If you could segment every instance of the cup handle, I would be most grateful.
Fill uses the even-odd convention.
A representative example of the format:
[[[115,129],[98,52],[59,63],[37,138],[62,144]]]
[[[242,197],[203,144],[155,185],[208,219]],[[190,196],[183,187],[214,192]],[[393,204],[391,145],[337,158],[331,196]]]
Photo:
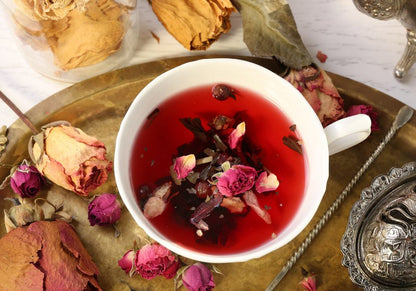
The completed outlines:
[[[371,131],[371,120],[369,116],[365,114],[359,114],[343,118],[325,127],[324,130],[327,139],[329,151],[329,155],[332,155],[349,148],[363,141],[370,135]]]

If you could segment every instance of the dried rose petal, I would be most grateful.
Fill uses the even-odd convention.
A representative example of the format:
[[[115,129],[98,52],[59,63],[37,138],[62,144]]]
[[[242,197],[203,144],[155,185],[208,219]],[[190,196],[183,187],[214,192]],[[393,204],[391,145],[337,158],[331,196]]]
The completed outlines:
[[[327,56],[327,55],[320,51],[318,51],[316,56],[321,63],[325,63],[328,57]]]
[[[100,226],[113,224],[120,218],[121,214],[121,209],[120,204],[117,200],[117,196],[113,194],[108,193],[104,193],[96,197],[89,203],[88,208],[88,219],[91,225],[100,225]]]
[[[192,154],[184,156],[181,156],[175,159],[174,166],[174,170],[177,176],[177,179],[181,179],[186,178],[186,177],[194,168],[196,164],[196,160],[195,155]]]
[[[267,173],[266,171],[263,171],[259,176],[255,184],[256,191],[259,193],[270,191],[273,191],[277,189],[279,185],[279,182],[275,174],[271,173]]]
[[[378,115],[376,111],[371,106],[367,105],[352,105],[348,110],[346,114],[346,116],[350,116],[360,114],[365,114],[369,116],[371,120],[371,130],[373,131],[381,129],[379,128],[377,119]]]
[[[246,130],[245,127],[245,122],[242,122],[237,125],[237,126],[231,133],[228,138],[228,143],[231,149],[235,149],[236,148],[238,143],[242,138],[244,135]]]
[[[174,277],[179,267],[179,262],[174,254],[169,250],[163,246],[155,243],[156,244],[148,244],[146,245],[136,252],[135,265],[137,269],[137,273],[141,275],[144,279],[152,279],[157,276],[161,275],[169,279]]]
[[[35,197],[39,192],[42,186],[44,185],[45,181],[44,177],[40,174],[36,167],[30,165],[24,164],[20,164],[16,169],[11,175],[10,180],[10,185],[14,192],[23,198],[28,198]]]
[[[271,224],[271,219],[270,215],[265,209],[261,208],[258,202],[256,195],[251,191],[246,191],[243,196],[244,200],[247,204],[249,206],[255,211],[258,216],[264,220],[267,224]]]
[[[217,185],[218,189],[223,196],[230,197],[243,193],[248,190],[252,188],[255,182],[256,176],[257,178],[257,173],[255,169],[251,167],[242,165],[234,165],[229,169],[222,174],[218,179]]]
[[[43,130],[40,134],[33,136],[29,148],[33,162],[39,171],[50,180],[59,186],[83,196],[87,196],[90,192],[103,184],[107,179],[108,173],[112,168],[112,163],[107,160],[105,145],[97,139],[88,135],[79,129],[66,124],[62,124],[57,126],[50,126]]]
[[[182,282],[185,288],[190,291],[201,291],[199,290],[209,291],[215,288],[214,278],[211,272],[203,263],[197,262],[186,269],[182,275]]]
[[[65,222],[61,221],[39,221],[31,224],[29,226],[17,228],[6,234],[0,241],[0,281],[2,286],[6,286],[11,290],[85,290],[89,287],[95,290],[101,290],[97,280],[98,269],[85,249],[73,228]]]
[[[224,197],[222,201],[221,206],[228,209],[231,213],[240,213],[244,212],[245,208],[246,208],[246,204],[242,201],[240,197],[232,196],[234,197]]]
[[[118,262],[118,264],[126,273],[131,275],[134,266],[134,262],[136,254],[135,254],[134,250],[128,250],[124,255]]]

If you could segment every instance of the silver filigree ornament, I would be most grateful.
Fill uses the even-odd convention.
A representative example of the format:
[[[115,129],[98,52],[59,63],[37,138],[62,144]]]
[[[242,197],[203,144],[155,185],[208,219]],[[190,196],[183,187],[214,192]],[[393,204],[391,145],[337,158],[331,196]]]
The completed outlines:
[[[341,250],[343,254],[342,264],[348,268],[351,280],[368,291],[401,290],[405,291],[416,290],[416,162],[411,162],[400,168],[392,168],[387,175],[381,175],[375,178],[370,186],[364,189],[361,194],[361,199],[355,203],[351,210],[346,230],[341,241]]]
[[[373,18],[381,20],[397,19],[405,28],[407,32],[407,41],[405,49],[401,57],[394,70],[394,75],[400,79],[404,77],[416,61],[416,0],[353,0],[354,3],[358,10],[367,15]]]

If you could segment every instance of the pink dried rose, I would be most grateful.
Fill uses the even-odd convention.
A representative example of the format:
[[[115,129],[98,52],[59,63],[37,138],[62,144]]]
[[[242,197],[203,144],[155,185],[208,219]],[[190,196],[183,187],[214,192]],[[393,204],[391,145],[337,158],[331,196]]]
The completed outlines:
[[[146,245],[136,252],[135,262],[136,272],[146,279],[151,279],[159,275],[163,276],[168,279],[173,278],[180,266],[180,264],[176,256],[169,250],[163,246],[156,243],[152,244],[148,244]]]
[[[62,122],[44,126],[42,132],[32,137],[29,149],[32,160],[39,171],[46,177],[54,183],[66,189],[86,197],[90,192],[103,184],[107,179],[108,173],[112,168],[112,164],[106,157],[106,148],[104,144],[94,137],[89,136],[80,129],[73,127],[66,123]]]
[[[185,288],[190,291],[209,291],[214,289],[215,287],[214,279],[210,269],[203,264],[199,262],[197,262],[186,269],[182,275],[182,282]]]
[[[304,278],[299,283],[303,288],[306,291],[315,291],[317,290],[316,279],[316,275],[313,273],[308,273],[307,271],[303,270],[302,270],[304,274]]]
[[[125,272],[131,276],[132,275],[133,275],[135,256],[136,258],[136,254],[134,250],[128,250],[124,255],[118,262],[118,264]]]
[[[91,226],[98,225],[100,226],[113,224],[120,219],[121,213],[121,208],[120,204],[117,199],[116,195],[108,193],[105,193],[95,197],[88,205],[88,219]]]
[[[231,149],[235,149],[237,147],[238,143],[243,137],[245,133],[246,129],[245,128],[245,122],[242,122],[237,125],[237,126],[230,134],[228,138],[228,143]]]
[[[373,131],[381,129],[379,128],[377,119],[378,115],[376,111],[374,111],[373,107],[368,105],[352,105],[348,110],[346,114],[346,116],[350,116],[360,114],[365,114],[369,116],[371,120],[371,130]]]
[[[189,173],[193,170],[196,164],[196,160],[194,154],[189,154],[191,155],[181,156],[175,159],[173,168],[176,174],[177,178],[178,179],[182,179],[187,177]]]
[[[99,271],[71,225],[62,221],[37,221],[27,226],[19,227],[9,232],[0,239],[0,282],[3,287],[7,286],[7,290],[31,290],[35,291],[48,290],[101,290],[97,278]]]
[[[291,69],[289,73],[285,78],[288,81],[296,88],[300,91],[316,113],[321,122],[324,127],[335,121],[344,117],[345,115],[343,100],[328,74],[324,70],[312,66],[308,66],[300,70]]]
[[[273,191],[277,189],[279,185],[279,182],[276,175],[272,173],[268,173],[264,170],[259,176],[255,184],[255,188],[258,193],[266,192],[269,191]]]
[[[243,193],[252,188],[255,182],[257,175],[257,173],[255,169],[249,166],[239,165],[235,165],[223,173],[221,175],[218,179],[217,186],[221,194],[227,197],[231,197]]]
[[[36,167],[23,163],[16,168],[10,177],[10,185],[14,192],[23,198],[29,198],[34,197],[38,194],[45,182],[44,178],[37,169]]]

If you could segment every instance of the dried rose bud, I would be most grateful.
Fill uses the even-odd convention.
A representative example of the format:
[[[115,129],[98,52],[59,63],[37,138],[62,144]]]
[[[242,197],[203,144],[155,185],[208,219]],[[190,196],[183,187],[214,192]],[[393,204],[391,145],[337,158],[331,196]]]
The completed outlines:
[[[124,255],[118,262],[118,264],[125,272],[131,276],[132,274],[133,276],[133,270],[135,258],[136,255],[134,250],[128,250]]]
[[[101,290],[97,278],[99,271],[74,230],[70,225],[62,221],[37,221],[27,226],[15,228],[0,239],[0,280],[2,287],[7,286],[7,290]]]
[[[185,288],[190,291],[197,291],[202,290],[209,291],[215,288],[214,278],[209,268],[203,264],[199,262],[197,262],[186,269],[182,275],[182,282]]]
[[[177,179],[181,179],[186,178],[186,177],[194,168],[196,164],[196,160],[195,155],[192,154],[184,156],[181,156],[175,159],[173,168],[176,174],[177,178]]]
[[[35,167],[24,163],[19,165],[11,175],[10,180],[10,185],[14,192],[23,198],[28,198],[35,197],[39,192],[41,188],[45,182],[44,178]]]
[[[168,279],[170,279],[174,277],[180,265],[175,255],[169,250],[163,246],[155,243],[156,244],[148,244],[146,245],[136,252],[135,263],[136,269],[138,274],[139,274],[144,278],[149,280],[159,275],[163,276]]]
[[[256,191],[259,193],[270,191],[273,191],[277,189],[279,185],[279,182],[275,174],[271,173],[267,173],[266,171],[263,171],[259,176],[255,184]]]
[[[352,105],[348,110],[346,114],[346,116],[350,116],[360,114],[365,114],[369,116],[371,120],[371,131],[380,130],[377,119],[378,115],[376,111],[374,111],[373,107],[372,107],[368,105]]]
[[[301,285],[305,291],[315,291],[317,290],[316,281],[316,275],[313,273],[309,273],[305,271],[304,274],[304,278],[299,283],[299,285]]]
[[[32,137],[29,149],[33,162],[39,171],[50,180],[59,186],[83,196],[87,196],[90,192],[103,184],[107,179],[108,173],[112,168],[112,163],[107,160],[105,145],[97,139],[88,135],[81,130],[71,126],[67,123],[61,123],[61,124],[44,128],[42,132]]]
[[[234,94],[234,90],[230,87],[224,84],[218,84],[212,87],[212,94],[214,98],[218,100],[223,101],[229,98],[230,97],[234,99],[236,99],[235,95]]]
[[[244,135],[246,130],[245,123],[246,122],[242,122],[237,125],[237,126],[231,133],[228,138],[228,143],[231,149],[235,149],[236,148],[238,143],[242,138]]]
[[[113,224],[120,219],[121,213],[121,208],[120,204],[117,200],[116,195],[108,193],[104,193],[96,197],[89,203],[88,208],[88,218],[90,225],[94,226],[96,224],[100,226]]]

